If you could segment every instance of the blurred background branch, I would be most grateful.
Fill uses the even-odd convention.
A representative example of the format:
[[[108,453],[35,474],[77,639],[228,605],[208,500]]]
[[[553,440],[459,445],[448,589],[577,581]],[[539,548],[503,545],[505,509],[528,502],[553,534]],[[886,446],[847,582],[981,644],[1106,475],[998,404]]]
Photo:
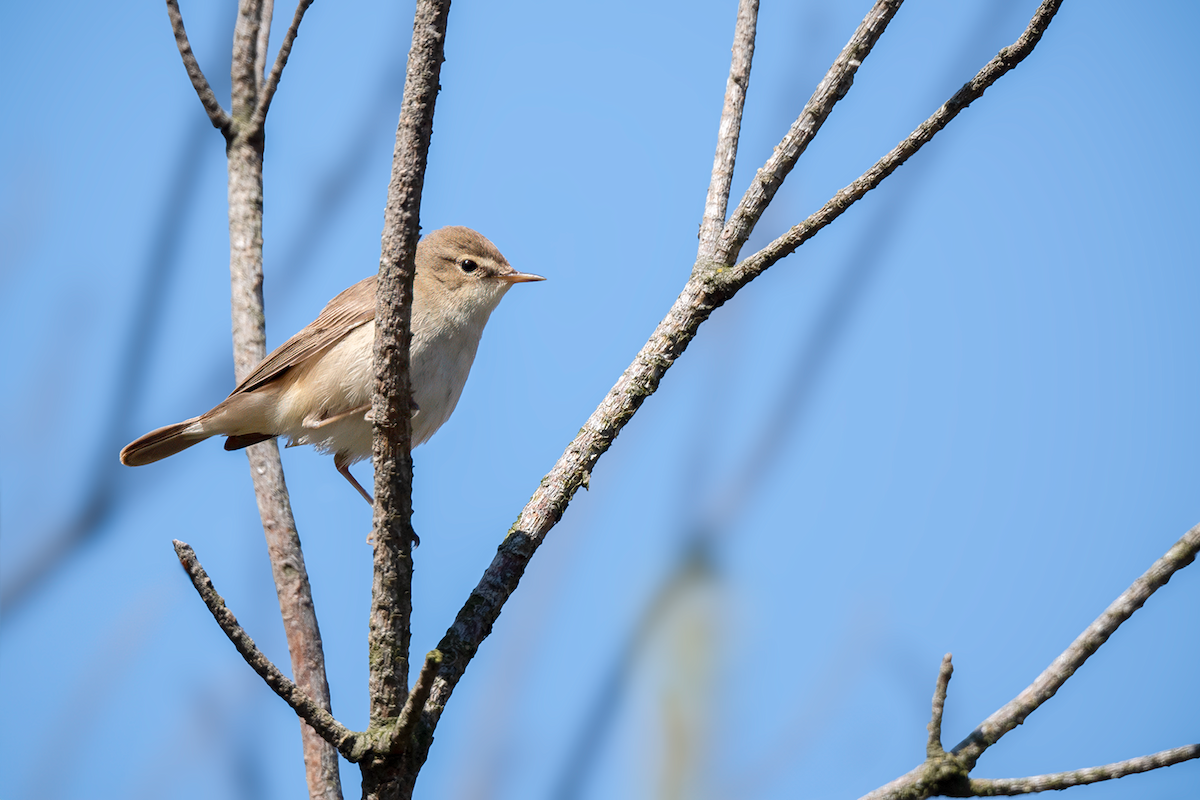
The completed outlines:
[[[150,352],[163,322],[172,277],[180,262],[180,231],[195,202],[198,177],[205,164],[203,142],[209,128],[198,121],[189,125],[179,144],[174,166],[166,171],[165,196],[152,232],[140,279],[135,284],[138,294],[124,339],[113,355],[113,380],[110,385],[105,422],[96,428],[101,434],[97,442],[91,446],[93,466],[87,470],[87,483],[79,494],[81,499],[72,515],[52,529],[38,533],[39,548],[21,564],[20,569],[0,586],[0,622],[16,614],[47,577],[100,534],[127,492],[133,490],[115,455],[133,437],[139,399],[145,396],[149,381]]]

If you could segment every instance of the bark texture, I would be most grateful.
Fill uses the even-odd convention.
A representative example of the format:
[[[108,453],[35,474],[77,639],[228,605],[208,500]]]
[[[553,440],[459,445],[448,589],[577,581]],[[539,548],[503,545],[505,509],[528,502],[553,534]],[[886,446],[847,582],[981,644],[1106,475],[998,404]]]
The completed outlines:
[[[449,0],[421,0],[417,1],[402,106],[397,129],[382,239],[375,325],[375,358],[376,384],[372,413],[375,423],[374,571],[369,632],[370,728],[383,736],[388,745],[361,762],[364,799],[410,798],[431,740],[414,747],[415,715],[421,708],[408,702],[412,564],[411,549],[416,538],[411,526],[411,416],[413,405],[409,366],[411,309],[416,248],[420,237],[419,212],[450,7]]]

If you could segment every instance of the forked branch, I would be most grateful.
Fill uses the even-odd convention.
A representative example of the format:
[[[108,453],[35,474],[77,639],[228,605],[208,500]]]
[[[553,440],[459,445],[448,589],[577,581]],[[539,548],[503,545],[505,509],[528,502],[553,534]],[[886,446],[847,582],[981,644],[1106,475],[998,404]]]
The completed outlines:
[[[272,69],[262,86],[254,112],[248,126],[257,131],[261,131],[282,74],[289,57],[303,16],[314,0],[299,0],[294,16],[281,45]],[[265,49],[269,27],[269,16],[264,14],[267,18],[268,25],[263,28],[260,38],[261,46]],[[265,59],[265,53],[259,53],[260,59]]]
[[[792,126],[774,150],[772,155],[760,169],[724,228],[713,252],[712,260],[723,265],[733,264],[763,213],[786,178],[836,105],[849,91],[857,71],[899,9],[903,0],[877,0],[821,81]]]
[[[1115,631],[1179,570],[1192,563],[1200,550],[1200,523],[1190,530],[1161,558],[1110,605],[1038,678],[1011,701],[991,715],[952,750],[971,767],[985,751],[1005,734],[1024,722],[1027,717],[1055,694],[1060,687],[1102,646]]]
[[[723,280],[735,291],[810,239],[880,183],[926,144],[952,120],[1001,77],[1014,68],[1032,52],[1062,4],[1062,0],[1045,0],[1035,14],[1027,28],[1014,44],[1001,50],[987,65],[912,133],[858,179],[840,191],[818,211],[758,252],[739,263]]]
[[[1200,550],[1200,524],[1192,528],[1106,609],[1029,687],[983,722],[965,740],[947,753],[940,746],[940,730],[946,690],[951,672],[949,655],[943,661],[935,694],[926,761],[908,773],[866,795],[862,800],[913,800],[939,795],[961,797],[1010,795],[1044,791],[1112,779],[1167,766],[1200,757],[1200,745],[1190,745],[1100,767],[1015,779],[989,780],[968,777],[983,752],[1020,724],[1056,692],[1154,592],[1166,584],[1175,573],[1192,563]]]
[[[733,297],[743,286],[783,256],[779,246],[729,268],[713,261],[698,261],[692,275],[664,319],[540,484],[503,541],[493,560],[437,648],[446,656],[425,709],[424,726],[431,734],[451,693],[519,582],[530,559],[551,529],[556,525],[579,487],[587,485],[594,465],[650,395],[714,309]],[[1004,51],[946,105],[955,107],[949,114],[944,106],[935,116],[937,122],[921,135],[887,171],[893,170],[951,120],[968,103],[1030,53],[1062,1],[1049,0],[1042,5],[1017,43]],[[853,39],[842,68],[831,69],[830,92],[843,94],[869,43],[874,43],[897,3],[880,1],[872,12],[862,44]],[[860,179],[862,190],[855,193],[840,192],[831,202],[837,213],[820,212],[804,224],[808,239],[881,181],[877,166]],[[744,202],[750,215],[754,203]]]
[[[234,33],[231,72],[231,113],[221,109],[191,50],[176,0],[167,0],[168,12],[185,68],[212,122],[225,135],[228,164],[231,297],[235,377],[242,378],[267,354],[262,291],[263,127],[269,99],[276,86],[301,17],[311,0],[302,0],[269,82],[262,79],[274,0],[239,0]],[[308,699],[327,710],[330,706],[322,644],[305,566],[276,442],[266,442],[246,449],[289,648],[293,675]],[[309,790],[312,797],[341,798],[337,754],[312,727],[300,725]]]

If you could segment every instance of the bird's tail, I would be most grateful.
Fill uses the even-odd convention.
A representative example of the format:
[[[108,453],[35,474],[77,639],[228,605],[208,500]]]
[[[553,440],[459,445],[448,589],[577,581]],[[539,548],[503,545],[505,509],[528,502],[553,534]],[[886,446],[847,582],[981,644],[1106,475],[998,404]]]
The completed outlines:
[[[120,461],[127,466],[140,466],[155,462],[175,454],[208,438],[214,434],[203,431],[199,418],[194,418],[149,432],[128,445],[120,453]]]

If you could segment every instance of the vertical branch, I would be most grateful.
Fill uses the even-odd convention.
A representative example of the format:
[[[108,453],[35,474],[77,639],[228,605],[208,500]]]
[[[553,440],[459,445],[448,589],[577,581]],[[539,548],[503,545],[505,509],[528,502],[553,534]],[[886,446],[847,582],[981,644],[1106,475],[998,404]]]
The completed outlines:
[[[249,122],[258,108],[263,72],[259,49],[265,49],[266,39],[263,33],[264,1],[268,26],[272,0],[242,0],[239,4],[231,63],[232,92],[231,113],[223,130],[227,140],[232,328],[235,374],[239,382],[266,354],[265,322],[262,292],[263,134],[261,118],[254,125]],[[326,711],[331,709],[321,640],[305,566],[276,443],[272,441],[247,448],[256,497],[274,577],[296,684]],[[301,731],[310,797],[340,800],[341,793],[336,750],[302,720]],[[189,49],[175,1],[167,2],[185,64],[203,102],[207,85]]]
[[[718,139],[711,179],[700,228],[698,261],[710,260],[716,251],[718,239],[724,225],[739,140],[742,115],[749,81],[755,42],[759,0],[740,0],[736,22],[730,70],[718,132]]]
[[[370,713],[372,729],[397,723],[407,697],[409,655],[413,532],[411,526],[411,415],[413,407],[409,367],[411,305],[416,249],[419,238],[419,211],[450,5],[449,0],[418,0],[406,73],[405,90],[397,129],[382,239],[375,325],[375,393],[373,398],[375,487],[374,528],[375,553],[369,633]],[[392,759],[376,759],[362,763],[364,797],[409,796],[427,748],[409,747]]]
[[[256,43],[255,64],[254,72],[260,96],[266,73],[266,65],[269,46],[270,31],[273,17],[273,0],[262,0],[262,8],[260,14],[259,30]]]
[[[259,34],[262,20],[263,0],[239,0],[234,33],[234,40],[231,63],[231,115],[236,123],[243,123],[255,107],[258,94],[259,79],[256,73]]]
[[[927,747],[927,758],[931,759],[943,756],[945,752],[942,743],[942,728],[945,704],[948,691],[948,686],[953,673],[952,656],[948,652],[943,658],[936,683],[932,706],[931,718],[927,728],[928,732]]]
[[[326,675],[322,641],[299,537],[292,511],[276,442],[272,440],[247,449],[282,619],[295,683],[325,711],[332,711],[330,691]],[[336,749],[301,719],[302,745],[310,799],[341,800],[339,765]]]

